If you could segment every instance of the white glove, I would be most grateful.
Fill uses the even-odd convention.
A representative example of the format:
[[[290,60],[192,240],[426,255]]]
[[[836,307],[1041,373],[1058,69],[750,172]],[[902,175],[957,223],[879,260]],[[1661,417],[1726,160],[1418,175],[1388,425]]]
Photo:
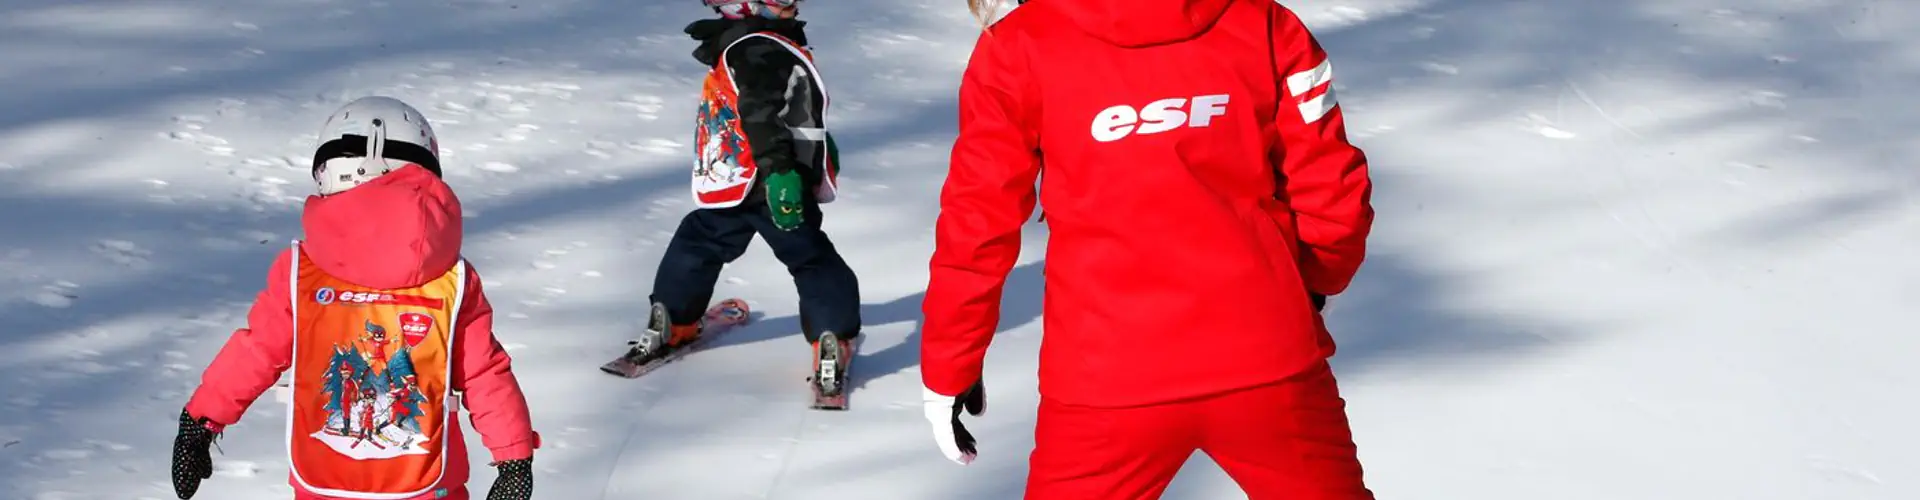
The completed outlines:
[[[959,417],[963,409],[970,415],[979,416],[985,412],[984,391],[981,381],[956,397],[942,395],[929,388],[923,388],[923,412],[931,427],[935,442],[947,459],[962,465],[970,464],[977,456],[976,440],[962,424]]]

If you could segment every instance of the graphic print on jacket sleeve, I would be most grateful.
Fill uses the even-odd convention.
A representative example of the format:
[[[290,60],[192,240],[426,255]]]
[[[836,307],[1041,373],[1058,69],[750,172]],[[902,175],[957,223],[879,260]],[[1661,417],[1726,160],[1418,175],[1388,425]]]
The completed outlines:
[[[1323,118],[1338,105],[1331,83],[1333,77],[1331,60],[1321,55],[1320,63],[1313,68],[1288,75],[1284,80],[1284,84],[1302,118],[1303,123],[1311,124]]]
[[[452,320],[462,299],[465,267],[460,265],[426,284],[407,289],[368,290],[327,274],[297,250],[295,261],[293,389],[288,440],[292,468],[298,484],[315,493],[332,497],[374,499],[412,498],[432,489],[442,480],[457,403],[451,392]]]

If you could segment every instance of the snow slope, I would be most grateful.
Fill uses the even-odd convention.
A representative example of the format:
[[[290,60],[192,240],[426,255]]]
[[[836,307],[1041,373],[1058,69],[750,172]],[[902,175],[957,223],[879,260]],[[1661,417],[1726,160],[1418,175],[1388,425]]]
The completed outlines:
[[[988,363],[993,412],[971,424],[986,454],[968,469],[947,464],[928,443],[918,409],[916,317],[953,117],[953,90],[976,31],[958,0],[819,1],[805,7],[822,68],[836,92],[832,120],[849,166],[843,200],[828,207],[827,226],[862,276],[869,339],[850,413],[806,412],[793,292],[781,266],[759,245],[726,271],[720,294],[744,297],[765,315],[722,345],[640,381],[613,379],[594,370],[633,332],[663,242],[685,210],[688,126],[699,68],[679,27],[704,12],[690,1],[8,0],[0,14],[0,274],[0,499],[171,499],[166,473],[175,413],[259,286],[274,252],[296,236],[311,135],[330,109],[359,94],[387,93],[420,105],[440,128],[452,183],[468,204],[468,255],[480,267],[547,444],[536,459],[539,498],[1017,499],[1031,438],[1044,225],[1030,226],[1026,256],[1011,277],[1003,329]],[[1369,264],[1329,311],[1342,351],[1336,359],[1371,482],[1382,498],[1843,500],[1920,498],[1911,362],[1920,351],[1901,307],[1920,298],[1920,264],[1905,256],[1920,239],[1912,86],[1920,72],[1919,4],[1894,0],[1307,0],[1292,2],[1333,52],[1352,132],[1373,158],[1380,215]],[[284,498],[283,409],[267,395],[226,438],[201,499]],[[1236,498],[1237,489],[1203,457],[1196,457],[1166,498]],[[472,486],[482,496],[492,473],[482,468]]]

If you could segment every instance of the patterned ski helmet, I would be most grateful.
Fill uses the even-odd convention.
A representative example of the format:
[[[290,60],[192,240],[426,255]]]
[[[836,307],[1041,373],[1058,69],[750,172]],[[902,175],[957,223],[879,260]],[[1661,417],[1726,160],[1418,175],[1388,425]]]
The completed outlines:
[[[702,0],[705,5],[712,8],[726,19],[739,19],[756,16],[770,18],[778,16],[775,12],[767,7],[784,7],[793,6],[802,0]]]
[[[426,118],[416,109],[397,99],[381,96],[371,96],[358,99],[343,106],[329,116],[319,136],[312,164],[312,174],[321,195],[331,195],[354,187],[409,164],[417,164],[437,175],[441,175],[437,138]]]

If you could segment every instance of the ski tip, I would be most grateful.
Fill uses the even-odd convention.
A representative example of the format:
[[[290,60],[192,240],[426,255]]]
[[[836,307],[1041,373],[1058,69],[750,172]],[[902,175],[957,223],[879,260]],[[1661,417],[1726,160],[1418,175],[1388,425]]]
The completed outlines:
[[[749,314],[753,311],[746,301],[740,298],[734,297],[736,298],[728,298],[721,301],[716,305],[720,307],[727,307],[739,309],[743,314]]]
[[[729,298],[716,303],[707,310],[704,315],[704,320],[709,327],[728,327],[739,326],[751,322],[755,314],[743,299],[735,298]]]
[[[628,379],[637,378],[641,373],[637,366],[625,363],[616,362],[601,366],[600,370],[606,373]]]

